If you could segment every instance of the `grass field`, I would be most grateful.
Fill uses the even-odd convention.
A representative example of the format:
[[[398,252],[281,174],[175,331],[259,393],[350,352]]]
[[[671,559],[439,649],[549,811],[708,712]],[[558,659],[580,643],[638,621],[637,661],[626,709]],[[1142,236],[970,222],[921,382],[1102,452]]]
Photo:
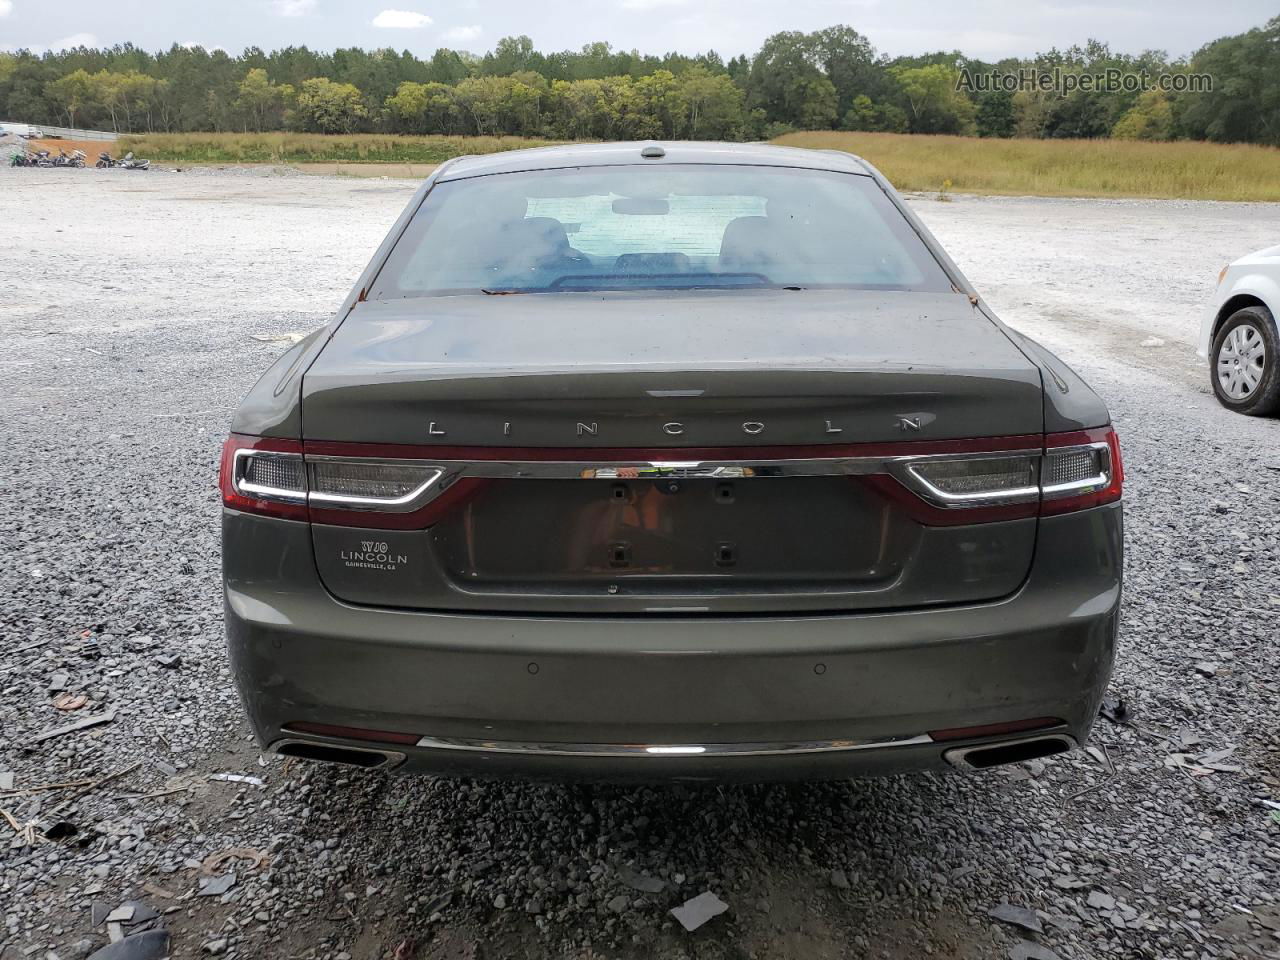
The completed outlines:
[[[774,142],[794,146],[852,151],[872,161],[900,190],[931,192],[947,189],[956,193],[1077,197],[1124,197],[1243,201],[1280,201],[1280,148],[1184,142],[1162,143],[1109,140],[993,140],[963,137],[831,132],[803,132],[786,135]],[[196,133],[124,137],[117,146],[121,155],[127,150],[164,164],[268,163],[285,164],[386,164],[388,176],[424,176],[420,167],[394,165],[432,165],[462,154],[482,154],[556,142],[510,137],[456,137],[434,136]],[[338,166],[336,172],[359,172]]]
[[[940,191],[949,179],[951,192],[963,193],[1063,197],[1116,197],[1244,201],[1280,201],[1280,148],[1188,142],[1159,143],[1115,140],[995,140],[961,137],[866,133],[806,132],[786,135],[774,142],[791,146],[852,151],[873,163],[902,191]]]
[[[131,150],[138,156],[165,164],[310,163],[347,163],[436,164],[460,155],[490,153],[527,147],[549,145],[555,142],[511,137],[466,137],[381,135],[373,134],[339,135],[277,133],[249,134],[220,133],[192,133],[188,134],[160,134],[122,137],[118,145],[119,154]]]

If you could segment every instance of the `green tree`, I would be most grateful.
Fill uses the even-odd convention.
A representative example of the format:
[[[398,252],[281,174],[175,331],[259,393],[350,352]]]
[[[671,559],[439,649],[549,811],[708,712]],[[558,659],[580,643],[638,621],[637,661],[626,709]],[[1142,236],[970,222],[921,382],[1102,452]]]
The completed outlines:
[[[1186,136],[1223,142],[1250,142],[1280,145],[1280,19],[1278,15],[1264,26],[1239,35],[1218,40],[1201,49],[1191,60],[1190,70],[1213,76],[1213,90],[1179,95],[1174,110],[1177,128]]]
[[[1056,99],[1054,95],[1045,91],[1019,90],[1013,95],[1013,104],[1015,123],[1015,136],[1029,138],[1042,138]]]
[[[553,118],[550,132],[555,136],[570,139],[614,139],[624,115],[634,110],[633,82],[630,77],[615,77],[553,82],[551,90],[550,105]]]
[[[907,117],[902,109],[891,103],[876,103],[864,95],[858,95],[852,102],[842,121],[842,129],[854,131],[885,132],[905,133],[907,127]]]
[[[682,125],[684,104],[676,77],[669,70],[660,69],[633,82],[635,102],[630,108],[629,128],[625,136],[636,139],[675,138]]]
[[[747,107],[762,109],[767,121],[789,124],[805,129],[820,129],[833,127],[837,115],[838,95],[834,85],[818,66],[814,45],[806,34],[794,31],[777,33],[768,38],[754,59],[746,84]]]
[[[783,32],[767,38],[758,53],[725,61],[715,51],[653,55],[591,42],[575,50],[539,51],[526,36],[504,37],[484,56],[441,48],[427,60],[406,50],[345,48],[328,53],[296,45],[268,52],[252,46],[239,55],[179,44],[154,54],[127,43],[106,48],[0,53],[0,115],[39,124],[111,125],[116,130],[327,129],[392,129],[404,132],[486,132],[569,137],[693,137],[754,138],[804,128],[979,134],[983,136],[1189,138],[1280,144],[1280,17],[1262,27],[1208,43],[1188,62],[1171,63],[1162,50],[1120,55],[1098,40],[988,65],[954,50],[886,60],[851,26],[839,25],[811,33]],[[1011,72],[1026,67],[1092,74],[1109,70],[1211,74],[1213,89],[1153,96],[1130,90],[998,93],[955,91],[956,70]],[[309,81],[326,81],[309,88],[296,104],[293,93]]]
[[[1171,101],[1167,94],[1157,89],[1143,93],[1136,104],[1126,112],[1111,130],[1111,136],[1120,139],[1134,139],[1158,141],[1172,139],[1174,121]]]
[[[470,69],[457,51],[442,48],[436,50],[430,62],[429,69],[429,77],[431,81],[451,85],[455,85],[470,74]]]
[[[0,52],[0,90],[4,90],[10,83],[18,67],[18,58],[12,54]]]
[[[261,68],[251,68],[238,85],[238,94],[235,105],[251,118],[255,130],[260,131],[266,128],[282,109],[293,89],[288,85],[277,85],[272,82],[266,70]]]
[[[65,111],[68,118],[68,126],[75,127],[77,114],[94,100],[95,86],[93,78],[83,69],[78,69],[46,84],[46,93]]]
[[[992,90],[978,95],[976,115],[976,127],[979,137],[998,138],[1009,138],[1014,136],[1017,125],[1014,104],[1014,93],[1002,90]]]
[[[909,131],[913,133],[972,134],[975,130],[975,109],[971,101],[957,89],[957,71],[942,63],[913,68],[897,67],[891,71],[899,84],[908,119]]]
[[[433,81],[424,84],[406,81],[400,84],[395,94],[387,99],[385,106],[394,130],[401,133],[427,134],[454,133],[459,129],[459,105],[454,87]]]
[[[111,129],[115,132],[119,131],[118,113],[123,110],[123,102],[122,75],[114,73],[104,69],[92,75],[92,99],[106,109],[110,117]]]
[[[1076,90],[1066,97],[1058,99],[1053,105],[1044,127],[1044,135],[1051,138],[1092,139],[1107,136],[1115,122],[1112,116],[1112,103],[1107,94],[1095,91]]]
[[[465,113],[470,117],[475,133],[482,135],[499,133],[498,124],[504,112],[510,110],[511,83],[508,78],[489,76],[479,76],[465,78],[456,87],[457,102]]]
[[[145,117],[145,127],[150,133],[152,108],[157,96],[158,81],[153,77],[135,70],[130,70],[123,74],[116,75],[115,91],[125,114],[125,129],[131,132],[135,131],[135,117],[140,116]]]
[[[867,38],[848,26],[840,25],[824,29],[810,35],[809,42],[812,57],[831,81],[836,91],[838,116],[844,116],[857,96],[866,96],[875,100],[885,95],[888,82],[884,63]]]
[[[352,133],[367,115],[360,92],[354,85],[336,83],[326,78],[311,78],[303,82],[296,98],[294,113],[296,121],[304,131],[326,133]]]
[[[741,138],[744,121],[744,95],[728,74],[714,74],[703,65],[696,65],[684,71],[678,78],[677,91],[679,118],[675,135],[695,139],[717,139],[732,140]]]
[[[484,74],[491,76],[506,76],[531,69],[531,62],[534,57],[534,47],[530,37],[522,35],[517,37],[505,37],[500,39],[493,50],[485,55],[481,61],[481,69]]]

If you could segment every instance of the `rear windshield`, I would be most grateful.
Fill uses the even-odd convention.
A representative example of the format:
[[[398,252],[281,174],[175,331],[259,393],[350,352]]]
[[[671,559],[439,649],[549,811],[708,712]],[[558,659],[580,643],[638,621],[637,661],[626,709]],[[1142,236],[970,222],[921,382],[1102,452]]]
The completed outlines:
[[[726,165],[644,166],[623,165],[502,174],[439,183],[431,190],[393,250],[369,294],[376,299],[485,292],[494,294],[601,290],[781,287],[948,291],[951,283],[918,235],[871,177],[798,169]]]

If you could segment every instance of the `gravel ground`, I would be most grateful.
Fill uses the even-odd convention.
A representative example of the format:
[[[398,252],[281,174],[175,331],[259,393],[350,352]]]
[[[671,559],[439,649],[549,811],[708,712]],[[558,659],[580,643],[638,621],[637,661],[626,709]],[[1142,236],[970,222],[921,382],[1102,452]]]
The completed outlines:
[[[241,720],[222,647],[215,478],[218,448],[235,403],[290,335],[322,324],[407,197],[413,184],[340,179],[0,171],[0,216],[42,242],[0,247],[0,440],[10,453],[0,473],[0,625],[0,809],[0,958],[82,958],[120,933],[167,929],[173,958],[593,957],[1143,958],[1280,957],[1280,822],[1262,801],[1280,802],[1280,425],[1226,414],[1210,397],[1190,350],[1199,309],[1221,264],[1280,234],[1280,207],[1152,202],[920,199],[916,206],[1003,316],[1062,352],[1108,399],[1124,441],[1129,474],[1127,583],[1121,653],[1112,692],[1129,706],[1128,723],[1098,722],[1093,751],[977,776],[921,776],[799,786],[647,789],[402,779],[260,758]],[[687,935],[667,909],[708,890],[730,909]],[[109,717],[97,726],[35,742],[39,734],[88,717]],[[1003,903],[1024,926],[988,916]]]

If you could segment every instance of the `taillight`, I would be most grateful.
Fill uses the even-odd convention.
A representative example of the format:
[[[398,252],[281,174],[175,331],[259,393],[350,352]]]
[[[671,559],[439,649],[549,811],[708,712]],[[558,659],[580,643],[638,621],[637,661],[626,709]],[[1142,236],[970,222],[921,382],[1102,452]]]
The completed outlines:
[[[1118,437],[1114,429],[1109,427],[1047,435],[1041,481],[1041,515],[1055,515],[1111,503],[1121,499],[1123,491],[1123,467]]]
[[[987,453],[980,449],[971,454],[960,451],[901,458],[887,463],[886,474],[866,476],[864,482],[901,506],[916,522],[933,526],[963,525],[1062,514],[1114,502],[1122,498],[1123,472],[1118,441],[1114,429],[1109,427],[1046,435],[1042,448]]]
[[[598,450],[531,448],[412,447],[282,440],[231,435],[223,450],[221,482],[224,503],[231,509],[323,524],[390,529],[424,529],[494,481],[515,479],[658,480],[668,477],[721,479],[731,477],[754,483],[773,477],[847,475],[861,480],[921,524],[933,526],[977,524],[1060,514],[1120,500],[1124,478],[1116,431],[1109,427],[1046,435],[810,447],[644,449]]]
[[[224,446],[219,479],[224,505],[234,510],[281,518],[347,526],[395,529],[422,529],[483,487],[484,480],[461,478],[446,486],[443,468],[413,461],[304,453],[304,445],[299,441],[231,435]]]
[[[236,510],[294,520],[308,520],[306,475],[301,441],[252,437],[231,434],[224,445],[220,468],[220,485],[224,506]]]

